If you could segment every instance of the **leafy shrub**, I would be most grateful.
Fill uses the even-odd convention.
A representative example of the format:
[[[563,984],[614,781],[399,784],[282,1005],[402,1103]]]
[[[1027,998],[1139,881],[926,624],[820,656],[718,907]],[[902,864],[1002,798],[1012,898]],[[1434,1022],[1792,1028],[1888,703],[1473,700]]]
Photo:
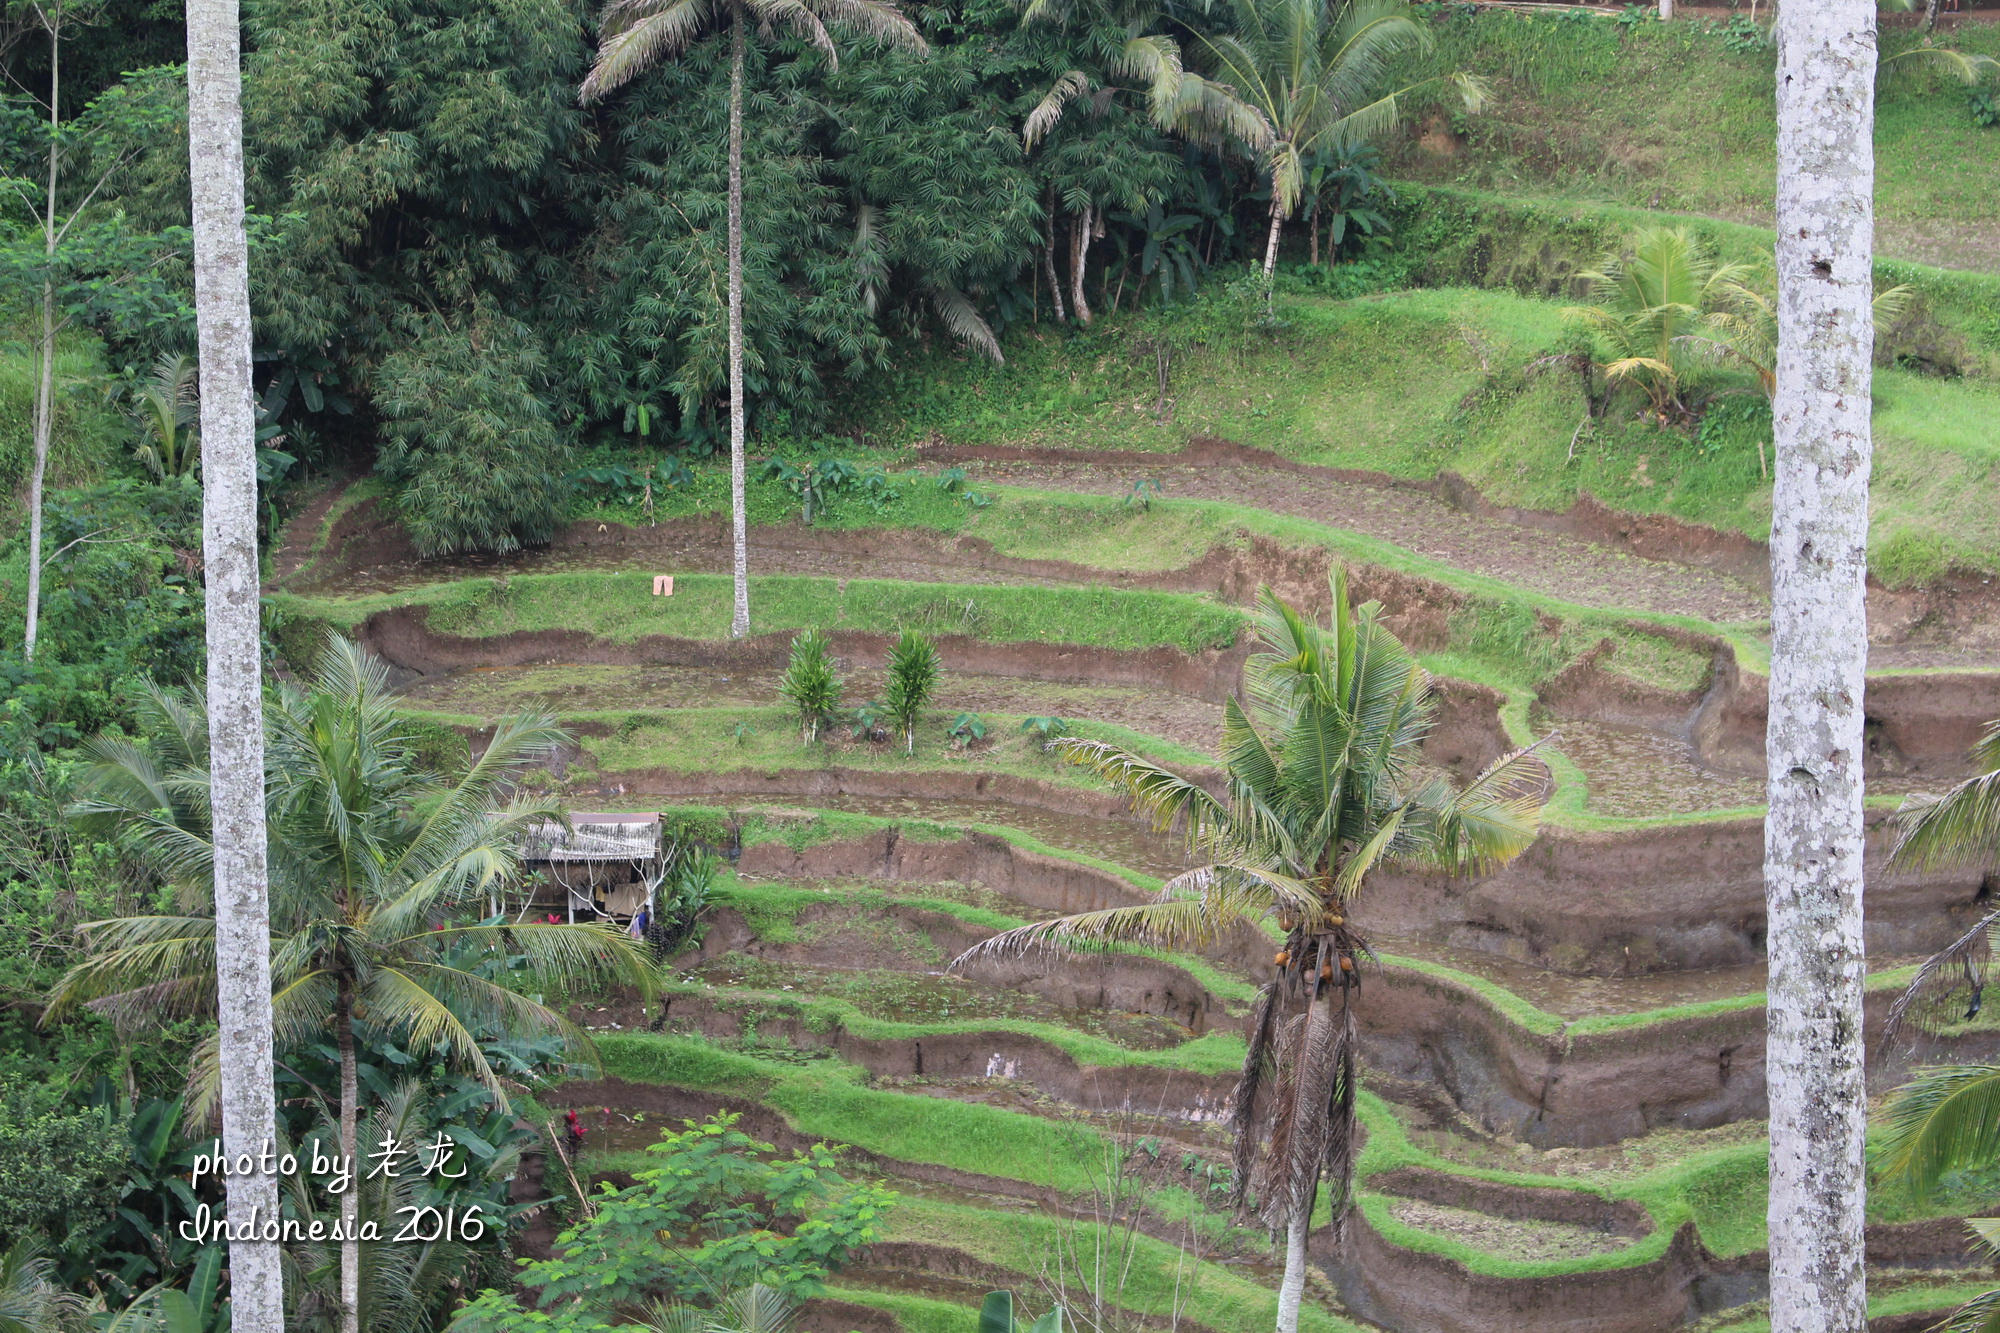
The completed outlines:
[[[823,630],[807,630],[794,640],[788,665],[780,681],[780,693],[794,708],[800,721],[803,739],[808,743],[817,738],[820,728],[830,721],[839,705],[843,687],[830,656],[830,639]]]
[[[649,1149],[658,1166],[636,1172],[634,1185],[596,1195],[594,1215],[559,1235],[552,1258],[528,1265],[519,1274],[520,1287],[537,1291],[532,1310],[513,1293],[488,1290],[462,1311],[452,1326],[459,1333],[589,1332],[621,1325],[615,1310],[653,1294],[706,1302],[762,1282],[790,1301],[820,1293],[824,1278],[879,1235],[881,1218],[898,1197],[880,1186],[850,1182],[838,1172],[835,1153],[822,1144],[781,1159],[772,1147],[735,1130],[736,1115],[723,1115],[664,1137]]]
[[[940,659],[933,642],[926,634],[913,630],[905,630],[889,653],[886,710],[906,737],[906,754],[914,754],[914,729],[921,712],[933,696],[940,669]]]
[[[541,393],[546,378],[540,341],[525,324],[500,316],[476,312],[467,328],[435,315],[413,316],[407,323],[410,342],[382,361],[375,402],[386,418],[380,469],[388,479],[403,486],[399,501],[402,517],[420,554],[427,557],[469,551],[508,552],[549,542],[558,528],[569,488],[562,472],[564,451]]]
[[[0,1249],[24,1237],[58,1238],[112,1212],[129,1149],[119,1126],[95,1109],[67,1106],[60,1086],[40,1083],[15,1083],[0,1087],[0,1175]]]

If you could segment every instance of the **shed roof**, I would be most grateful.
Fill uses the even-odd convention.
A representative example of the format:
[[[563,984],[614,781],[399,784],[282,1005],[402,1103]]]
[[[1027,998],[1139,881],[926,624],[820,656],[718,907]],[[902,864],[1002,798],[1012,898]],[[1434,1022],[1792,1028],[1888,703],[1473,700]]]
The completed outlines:
[[[662,853],[662,830],[657,816],[632,815],[628,816],[591,815],[573,816],[571,830],[565,831],[561,825],[552,821],[530,826],[525,838],[522,853],[526,860],[548,862],[601,862],[657,859]]]

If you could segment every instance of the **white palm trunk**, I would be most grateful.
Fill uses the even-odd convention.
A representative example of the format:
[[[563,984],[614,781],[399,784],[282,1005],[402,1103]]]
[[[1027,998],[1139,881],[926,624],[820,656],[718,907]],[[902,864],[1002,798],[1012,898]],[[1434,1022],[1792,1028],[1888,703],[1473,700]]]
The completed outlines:
[[[731,5],[731,78],[729,125],[727,250],[729,393],[734,598],[731,631],[733,639],[747,636],[749,628],[746,486],[743,321],[742,309],[743,153],[742,111],[744,62],[743,14],[740,6]]]
[[[1862,711],[1866,664],[1865,585],[1871,443],[1873,94],[1877,58],[1875,0],[1781,0],[1777,26],[1779,359],[1774,414],[1777,459],[1772,539],[1773,647],[1769,698],[1766,872],[1770,968],[1767,1059],[1771,1152],[1769,1208],[1773,1333],[1861,1333],[1865,1329],[1864,1166]]]
[[[251,367],[251,329],[244,216],[239,17],[237,0],[189,0],[187,7],[189,108],[195,296],[200,360],[207,652],[222,1139],[227,1154],[259,1156],[275,1139],[261,692],[260,611]],[[276,1241],[231,1240],[229,1261],[234,1328],[241,1333],[277,1333],[284,1325],[282,1272]],[[276,1175],[253,1173],[226,1177],[227,1214],[232,1223],[276,1221],[280,1200]]]
[[[1280,1287],[1276,1323],[1276,1333],[1297,1333],[1307,1273],[1308,1256],[1307,1245],[1310,1226],[1309,1213],[1293,1216],[1286,1229],[1285,1265]]]
[[[1673,20],[1675,11],[1675,0],[1659,0],[1659,16],[1662,21]]]
[[[57,245],[56,208],[60,166],[58,130],[60,125],[60,49],[62,10],[37,10],[50,38],[50,139],[44,221],[45,271],[41,296],[38,376],[33,419],[33,454],[29,493],[30,522],[23,658],[32,663],[38,639],[43,533],[43,502],[47,464],[52,444],[56,322],[55,317],[54,268]]]

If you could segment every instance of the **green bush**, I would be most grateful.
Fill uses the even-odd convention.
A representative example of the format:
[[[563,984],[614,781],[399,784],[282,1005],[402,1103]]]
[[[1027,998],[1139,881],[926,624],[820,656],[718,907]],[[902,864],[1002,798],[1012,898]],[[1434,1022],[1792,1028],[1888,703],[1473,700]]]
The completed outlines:
[[[907,754],[914,754],[914,731],[921,712],[933,695],[939,674],[940,660],[935,645],[928,636],[914,630],[905,630],[891,650],[888,663],[886,706],[888,713],[905,735]]]
[[[824,631],[808,630],[794,638],[789,663],[779,685],[781,695],[793,705],[799,719],[804,740],[808,743],[817,738],[819,729],[828,723],[839,706],[842,687],[830,656],[830,639]]]
[[[525,324],[479,311],[463,328],[433,314],[408,320],[409,343],[383,360],[375,399],[386,419],[380,467],[386,478],[402,486],[399,502],[403,520],[420,554],[427,557],[469,551],[508,552],[548,542],[559,528],[567,498],[566,456],[543,398],[547,386],[543,354],[538,338]]]

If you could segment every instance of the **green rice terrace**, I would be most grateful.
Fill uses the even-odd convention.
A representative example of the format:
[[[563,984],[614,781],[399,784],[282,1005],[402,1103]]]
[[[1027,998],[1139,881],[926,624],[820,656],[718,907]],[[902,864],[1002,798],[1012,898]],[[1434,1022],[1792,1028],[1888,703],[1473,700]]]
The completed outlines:
[[[1553,301],[1448,287],[1350,301],[1295,295],[1282,331],[1183,354],[1164,415],[1138,320],[1063,342],[1027,340],[999,371],[913,372],[907,398],[874,403],[857,467],[878,468],[887,496],[834,492],[808,525],[795,491],[773,476],[750,486],[751,634],[731,641],[725,475],[703,467],[651,504],[607,495],[543,549],[503,559],[419,560],[369,483],[334,483],[292,522],[275,555],[274,635],[297,669],[331,628],[395,667],[408,711],[447,745],[525,707],[553,710],[575,737],[545,776],[575,809],[648,812],[729,861],[654,1010],[612,997],[576,1008],[604,1051],[605,1076],[539,1094],[590,1125],[577,1169],[625,1179],[662,1122],[730,1108],[775,1142],[840,1141],[905,1193],[881,1255],[834,1280],[841,1319],[908,1328],[960,1319],[983,1284],[1032,1284],[1067,1244],[1124,1246],[1115,1320],[1252,1328],[1272,1300],[1269,1241],[1220,1204],[1231,1156],[1224,1112],[1275,939],[1243,937],[1196,956],[1131,951],[951,967],[991,934],[1060,913],[1137,904],[1190,864],[1179,841],[1137,823],[1118,794],[1050,751],[1050,733],[1113,743],[1202,781],[1219,780],[1225,703],[1239,689],[1260,586],[1324,615],[1336,566],[1432,673],[1440,707],[1419,767],[1462,781],[1508,750],[1538,742],[1548,794],[1539,841],[1513,867],[1456,882],[1390,871],[1363,902],[1378,954],[1362,987],[1366,1137],[1346,1243],[1322,1248],[1308,1323],[1399,1328],[1666,1328],[1692,1317],[1754,1319],[1762,1238],[1760,860],[1763,631],[1754,453],[1714,456],[1644,431],[1588,445],[1579,471],[1621,504],[1562,476],[1579,392],[1520,378],[1559,336]],[[2000,692],[1987,564],[1970,532],[1955,528],[1949,571],[1928,580],[1879,575],[1870,685],[1871,810],[1956,780]],[[1979,1275],[1946,1217],[1988,1206],[1969,1180],[1960,1198],[1914,1206],[1878,1193],[1871,1242],[1882,1309],[1941,1310]],[[1961,930],[1983,889],[1977,874],[1893,875],[1878,866],[1868,929],[1878,1019],[1922,957]],[[1907,412],[1909,438],[1883,428],[1880,466],[1921,475],[1969,465],[1949,413],[2000,393],[1975,376],[1942,384],[1889,373],[1882,412]],[[888,694],[890,648],[905,630],[933,638],[943,669],[911,744],[854,710]],[[843,707],[809,743],[783,690],[793,642],[806,629],[829,634]],[[1360,381],[1338,345],[1359,324],[1451,369],[1407,393]],[[1884,486],[1878,532],[1901,512],[1913,532],[1979,520],[1928,488]],[[1093,1231],[1107,1171],[1144,1196],[1138,1237]],[[1978,1019],[1932,1038],[1923,1058],[1973,1058],[1995,1041]],[[985,397],[994,412],[955,435],[939,391]],[[1883,1049],[1873,1076],[1885,1091],[1916,1056]]]
[[[532,171],[459,153],[438,123],[502,122],[525,143],[569,123],[594,40],[574,18],[481,13],[493,50],[422,58],[520,67],[562,96],[404,109],[463,72],[355,75],[402,89],[315,120],[285,89],[335,44],[304,5],[266,4],[250,69],[259,387],[266,455],[263,589],[274,756],[310,750],[342,698],[368,698],[403,811],[521,808],[484,886],[441,920],[501,1006],[473,1038],[494,1086],[343,1008],[364,1041],[361,1138],[405,1115],[480,1158],[508,1239],[484,1269],[371,1300],[364,1328],[517,1330],[539,1282],[584,1282],[575,1233],[726,1260],[721,1216],[620,1213],[729,1126],[788,1158],[828,1144],[859,1243],[796,1292],[809,1333],[973,1333],[987,1292],[1010,1290],[1025,1321],[1058,1304],[1082,1333],[1264,1333],[1277,1317],[1285,1247],[1243,1202],[1239,1073],[1267,1030],[1266,983],[1357,978],[1352,1209],[1321,1190],[1299,1329],[1315,1333],[1650,1333],[1768,1329],[1764,830],[1772,414],[1750,345],[1668,366],[1665,383],[1607,377],[1589,272],[1650,243],[1762,289],[1773,238],[1769,16],[1740,7],[1414,5],[1431,38],[1399,66],[1412,82],[1473,69],[1491,85],[1477,115],[1425,82],[1391,132],[1286,230],[1269,295],[1257,283],[1270,195],[1123,106],[1051,140],[1097,172],[1045,183],[1014,128],[977,129],[983,103],[885,51],[805,75],[806,47],[753,46],[748,198],[780,200],[751,230],[747,634],[737,635],[720,305],[720,164],[673,146],[716,139],[728,65],[705,38]],[[200,678],[198,482],[160,461],[192,426],[140,411],[154,338],[107,316],[64,334],[39,658],[21,658],[33,361],[19,337],[0,362],[4,718],[1,874],[10,934],[0,1046],[0,1119],[0,1242],[39,1218],[25,1144],[117,1139],[69,1177],[51,1260],[103,1318],[156,1285],[215,1295],[216,1269],[151,1228],[204,1136],[180,1098],[213,1024],[187,979],[159,978],[156,1041],[131,998],[64,975],[93,947],[69,922],[184,910],[184,875],[102,796],[205,818],[172,757],[207,734],[146,692]],[[2000,711],[2000,66],[1968,85],[1921,59],[1890,67],[1878,95],[1878,289],[1900,289],[1878,320],[1866,688],[1868,1090],[1878,1109],[1922,1067],[2000,1061],[2000,1023],[1973,997],[1890,1024],[1919,967],[1992,909],[1987,870],[1891,865],[1897,811],[1992,766],[1979,740]],[[1289,909],[1141,943],[1086,931],[1065,946],[1008,934],[1060,917],[1193,902],[1188,812],[1306,751],[1267,731],[1283,670],[1359,644],[1422,668],[1383,700],[1415,718],[1383,780],[1436,805],[1489,790],[1519,843],[1460,866],[1391,855],[1360,882],[1341,950],[1302,972]],[[1882,1171],[1866,1203],[1871,1329],[1925,1329],[1996,1283],[1963,1221],[2000,1212],[2000,1172],[1988,1161],[1923,1192]],[[976,192],[921,225],[1020,255],[1005,280],[908,239],[923,159],[969,153],[984,134],[1027,184]],[[277,1067],[288,1134],[319,1144],[344,1056],[318,1026]],[[474,937],[581,923],[631,947],[603,966]],[[303,1327],[338,1328],[337,1246],[297,1252]],[[1970,3],[1934,39],[1969,57],[2000,57],[2000,10]],[[1098,193],[1098,232],[1042,231],[1044,189]],[[145,197],[172,173],[155,163],[113,191],[137,227],[178,225]],[[955,23],[1015,32],[1012,9],[968,4],[928,18],[940,61]],[[1119,776],[1171,772],[1186,803],[1150,820]],[[403,150],[366,186],[331,164],[377,134]],[[373,4],[385,51],[434,9]],[[868,60],[907,71],[909,107],[866,92]],[[1024,87],[1073,57],[954,74]],[[1920,49],[1916,14],[1885,13],[1884,52]],[[569,249],[521,236],[598,218]],[[766,1218],[785,1245],[819,1202]]]

